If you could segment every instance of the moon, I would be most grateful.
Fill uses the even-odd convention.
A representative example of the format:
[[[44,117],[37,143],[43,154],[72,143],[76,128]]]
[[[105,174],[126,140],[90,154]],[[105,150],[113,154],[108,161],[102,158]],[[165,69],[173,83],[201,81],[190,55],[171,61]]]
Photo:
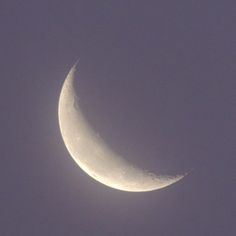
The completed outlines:
[[[79,101],[74,87],[75,73],[77,66],[77,62],[69,72],[65,80],[60,94],[58,111],[60,131],[65,145],[71,156],[81,169],[94,179],[107,186],[120,190],[132,192],[142,192],[155,190],[163,188],[175,183],[184,177],[184,175],[179,175],[175,176],[169,175],[157,175],[141,169],[130,163],[110,148],[102,138],[98,136],[95,130],[91,126],[84,115],[80,107]]]

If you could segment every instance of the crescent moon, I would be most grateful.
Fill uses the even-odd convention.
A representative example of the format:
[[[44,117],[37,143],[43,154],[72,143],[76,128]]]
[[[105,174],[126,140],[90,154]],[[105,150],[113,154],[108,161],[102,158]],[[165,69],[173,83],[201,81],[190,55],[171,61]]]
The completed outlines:
[[[166,187],[178,181],[184,177],[184,175],[170,176],[172,175],[157,175],[141,169],[128,162],[122,157],[109,148],[102,138],[99,137],[89,124],[81,110],[80,106],[74,87],[74,80],[77,63],[71,69],[65,80],[60,94],[58,111],[60,131],[66,147],[74,160],[79,166],[83,170],[90,176],[101,183],[115,189],[132,192],[142,192],[155,190]]]

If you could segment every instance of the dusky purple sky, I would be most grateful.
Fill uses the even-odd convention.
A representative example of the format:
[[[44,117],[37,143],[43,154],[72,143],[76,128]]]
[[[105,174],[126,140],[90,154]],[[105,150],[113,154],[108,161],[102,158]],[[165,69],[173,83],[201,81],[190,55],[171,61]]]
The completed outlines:
[[[236,236],[235,185],[236,181],[235,164],[235,138],[236,72],[235,68],[236,48],[235,14],[236,6],[235,1],[202,0],[166,1],[38,1],[30,0],[18,1],[1,0],[0,7],[1,124],[0,207],[0,236],[53,236],[75,236],[133,235],[140,236],[206,236]],[[83,111],[93,126],[112,148],[130,161],[145,169],[162,174],[175,174],[193,170],[185,179],[169,187],[158,191],[144,193],[128,193],[109,188],[93,180],[80,169],[71,158],[63,143],[59,129],[57,113],[59,95],[62,84],[70,68],[80,57],[77,90]]]

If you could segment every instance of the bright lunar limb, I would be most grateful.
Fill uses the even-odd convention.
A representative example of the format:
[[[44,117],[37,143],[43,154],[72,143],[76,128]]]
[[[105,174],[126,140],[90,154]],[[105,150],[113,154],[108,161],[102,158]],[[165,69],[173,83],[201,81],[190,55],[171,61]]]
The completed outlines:
[[[76,94],[74,87],[74,80],[77,63],[71,69],[64,82],[59,99],[59,107],[58,111],[59,119],[59,125],[64,142],[70,154],[77,164],[89,175],[96,180],[110,187],[124,191],[137,192],[151,191],[166,187],[178,181],[184,177],[184,175],[173,176],[165,175],[157,175],[143,170],[136,167],[117,154],[112,151],[109,147],[96,133],[91,127],[82,112]]]

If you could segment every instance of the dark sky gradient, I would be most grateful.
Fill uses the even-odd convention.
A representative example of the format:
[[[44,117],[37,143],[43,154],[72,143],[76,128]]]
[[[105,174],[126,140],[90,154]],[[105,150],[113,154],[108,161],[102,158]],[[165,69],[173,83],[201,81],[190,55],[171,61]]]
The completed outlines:
[[[164,0],[156,1],[38,1],[28,0],[20,1],[0,0],[0,16],[1,126],[0,203],[0,236],[72,236],[76,235],[87,236],[122,235],[153,236],[232,236],[236,235],[236,190],[236,165],[235,160],[236,108],[236,39],[235,20],[236,4],[235,0],[229,1],[212,0],[198,1],[193,0],[175,1]],[[82,108],[91,124],[113,149],[141,167],[162,174],[175,174],[193,170],[188,176],[181,181],[165,189],[146,193],[128,193],[109,188],[93,180],[78,167],[68,153],[62,140],[59,129],[57,112],[59,96],[62,84],[70,68],[79,57],[80,60],[77,89]]]

